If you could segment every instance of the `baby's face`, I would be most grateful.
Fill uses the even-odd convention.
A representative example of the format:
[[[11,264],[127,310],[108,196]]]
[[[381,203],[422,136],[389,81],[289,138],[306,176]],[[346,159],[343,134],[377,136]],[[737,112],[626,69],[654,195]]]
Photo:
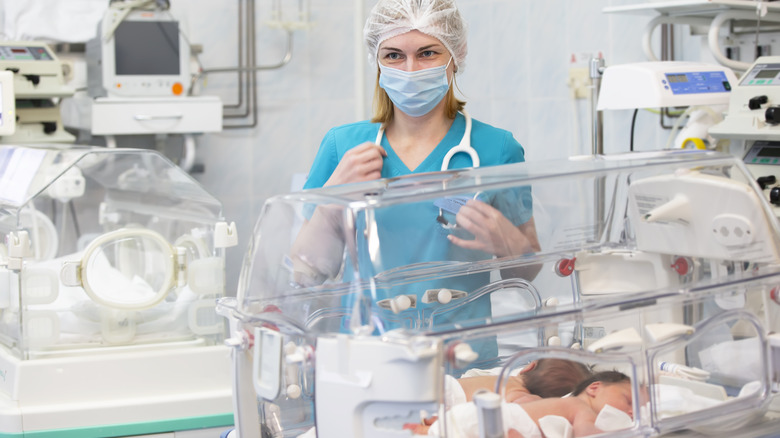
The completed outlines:
[[[631,385],[628,381],[624,383],[608,384],[602,385],[597,399],[599,402],[599,411],[606,404],[625,412],[633,419],[632,398],[632,394]]]

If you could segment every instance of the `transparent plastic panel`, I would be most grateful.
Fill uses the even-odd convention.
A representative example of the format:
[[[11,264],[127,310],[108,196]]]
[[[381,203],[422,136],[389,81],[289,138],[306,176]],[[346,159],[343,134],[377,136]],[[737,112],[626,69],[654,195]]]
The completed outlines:
[[[669,261],[706,259],[769,262],[778,261],[776,225],[762,199],[757,194],[740,162],[724,155],[700,154],[649,154],[607,159],[597,158],[531,165],[527,163],[491,168],[435,173],[291,194],[269,199],[258,221],[241,276],[237,302],[242,313],[253,316],[263,313],[259,306],[289,306],[289,311],[268,314],[271,319],[279,318],[305,332],[311,312],[334,307],[358,321],[342,321],[338,329],[360,330],[364,322],[380,333],[399,326],[427,330],[440,324],[431,316],[436,309],[462,300],[499,278],[519,278],[547,284],[561,283],[560,303],[580,299],[567,281],[559,281],[548,274],[576,267],[587,288],[599,293],[632,291],[632,287],[619,279],[607,285],[590,278],[586,261],[576,264],[567,262],[579,256],[584,259],[611,258],[610,267],[630,279],[637,275],[654,283],[641,282],[644,290],[676,285],[682,276],[665,268]],[[498,229],[493,240],[477,239],[462,226],[454,225],[453,212],[470,199],[490,214],[481,227]],[[524,243],[517,230],[525,225],[538,241],[538,248]],[[490,317],[490,313],[478,313],[457,319],[462,324]],[[313,300],[330,300],[326,306],[305,304]],[[450,242],[451,236],[462,237],[461,246]],[[444,304],[437,299],[440,290],[448,289],[442,296]],[[707,275],[721,275],[709,268]]]
[[[81,352],[94,348],[170,342],[208,344],[220,342],[225,332],[225,321],[216,323],[215,300],[224,295],[224,250],[214,245],[215,225],[223,220],[221,204],[180,168],[155,151],[56,145],[52,146],[0,146],[0,232],[4,238],[0,250],[4,262],[0,274],[0,342],[24,359]]]

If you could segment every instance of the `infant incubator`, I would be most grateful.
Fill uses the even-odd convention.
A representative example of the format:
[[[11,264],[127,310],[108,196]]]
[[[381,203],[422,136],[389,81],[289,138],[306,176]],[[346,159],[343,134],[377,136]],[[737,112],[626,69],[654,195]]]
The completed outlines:
[[[559,358],[583,363],[595,370],[618,370],[631,379],[631,413],[599,411],[596,426],[611,436],[654,436],[677,431],[706,434],[726,431],[777,430],[773,404],[777,364],[772,364],[771,336],[780,326],[780,230],[776,219],[740,159],[712,152],[680,151],[589,157],[432,173],[298,192],[272,198],[264,205],[243,265],[236,298],[221,298],[217,310],[231,322],[236,432],[241,438],[310,436],[329,437],[412,437],[414,425],[433,418],[432,437],[503,436],[516,419],[501,414],[510,376],[538,358]],[[472,239],[456,219],[459,207],[474,201],[487,203],[514,225],[534,223],[541,250],[502,258],[453,247],[435,256],[417,257],[426,242],[452,235]],[[470,375],[495,375],[495,386],[473,398],[473,419],[451,414],[463,401],[453,396],[452,381]],[[571,436],[571,423],[539,422],[545,436]]]
[[[156,151],[68,146],[4,146],[0,148],[0,260],[0,370],[0,434],[49,434],[77,437],[138,435],[204,427],[220,428],[232,423],[229,378],[229,351],[223,344],[227,324],[215,311],[216,300],[224,295],[224,249],[235,244],[235,229],[223,221],[221,204],[178,167]]]

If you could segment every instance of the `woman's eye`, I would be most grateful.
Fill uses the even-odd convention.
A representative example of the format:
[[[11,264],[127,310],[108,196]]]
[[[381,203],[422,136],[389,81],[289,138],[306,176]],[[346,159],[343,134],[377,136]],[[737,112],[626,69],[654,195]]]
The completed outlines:
[[[401,59],[401,55],[397,53],[393,52],[391,52],[386,55],[386,59],[391,60],[397,60]]]
[[[421,58],[422,57],[430,57],[435,55],[437,53],[431,50],[427,50],[420,53]]]

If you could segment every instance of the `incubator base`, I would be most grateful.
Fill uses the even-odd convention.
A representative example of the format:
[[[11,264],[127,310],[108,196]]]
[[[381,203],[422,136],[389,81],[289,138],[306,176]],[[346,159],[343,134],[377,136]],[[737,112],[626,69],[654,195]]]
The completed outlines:
[[[772,438],[777,437],[780,430],[780,394],[775,394],[770,402],[769,409],[763,417],[755,421],[744,427],[740,428],[737,435],[733,430],[717,433],[703,433],[691,430],[685,430],[668,434],[663,436],[669,437],[692,438],[722,438],[739,436],[741,438]]]
[[[233,424],[230,377],[230,351],[225,346],[208,346],[194,342],[152,346],[119,347],[110,351],[70,353],[67,357],[21,360],[0,348],[0,435],[5,436],[80,438],[159,434],[154,436],[197,438],[217,436]]]

